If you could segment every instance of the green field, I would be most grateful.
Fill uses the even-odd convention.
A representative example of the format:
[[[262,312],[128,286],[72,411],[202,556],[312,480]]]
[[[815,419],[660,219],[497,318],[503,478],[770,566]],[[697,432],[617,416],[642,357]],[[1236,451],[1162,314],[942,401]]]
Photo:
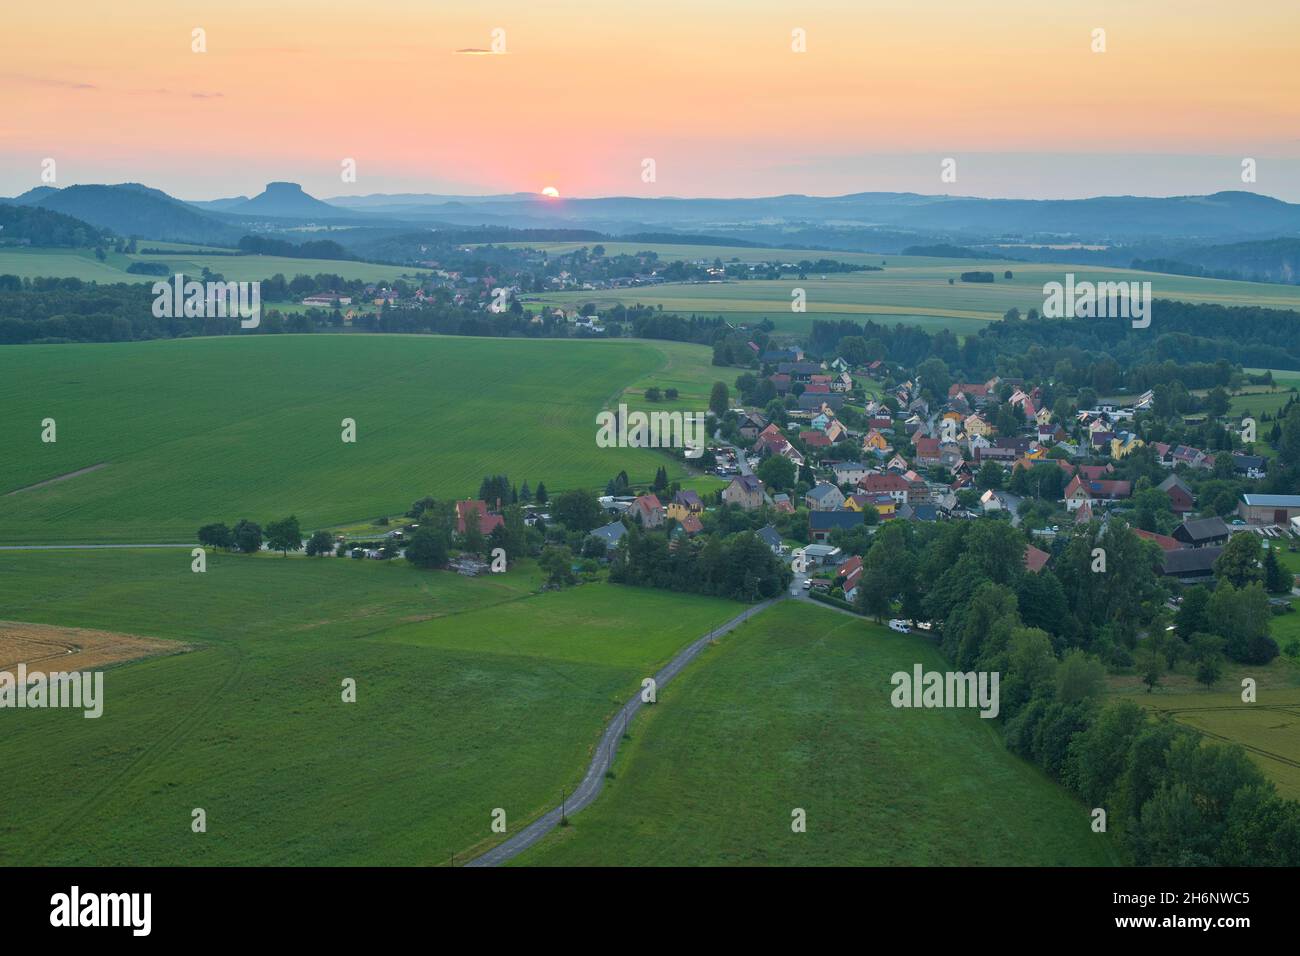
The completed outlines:
[[[444,865],[491,844],[490,813],[501,806],[512,831],[547,808],[580,779],[601,726],[645,677],[681,647],[738,611],[729,601],[596,584],[558,593],[532,594],[540,579],[533,567],[478,579],[412,569],[402,563],[211,554],[205,575],[190,572],[188,551],[0,552],[0,618],[128,632],[198,644],[196,651],[107,669],[103,717],[92,721],[71,710],[5,710],[0,763],[6,782],[0,793],[0,865]],[[355,704],[341,702],[341,682],[350,676],[358,683]],[[207,811],[208,833],[190,832],[191,810]]]
[[[338,275],[347,280],[390,281],[399,278],[415,278],[416,269],[352,261],[312,259],[249,255],[206,255],[203,248],[142,240],[140,248],[175,249],[164,254],[132,255],[109,252],[102,263],[90,249],[46,249],[0,248],[0,275],[9,274],[25,278],[46,277],[71,277],[104,283],[159,281],[160,277],[128,273],[127,269],[133,262],[163,262],[173,271],[193,276],[201,275],[204,266],[232,281],[252,281],[268,279],[278,273],[290,279],[299,274],[314,275],[321,273]]]
[[[1239,744],[1285,797],[1300,800],[1300,662],[1281,655],[1265,667],[1228,664],[1219,682],[1210,690],[1195,681],[1186,662],[1176,672],[1163,675],[1160,685],[1149,694],[1137,675],[1110,678],[1112,693],[1127,696],[1155,712],[1167,714],[1212,739]],[[1300,635],[1300,612],[1274,617],[1270,632],[1281,648]],[[1257,681],[1257,701],[1245,704],[1241,699],[1243,677]]]
[[[505,472],[516,483],[543,481],[551,492],[577,487],[599,489],[623,469],[634,482],[650,482],[661,465],[673,480],[687,475],[681,464],[656,450],[597,448],[595,413],[630,385],[677,382],[702,411],[714,374],[706,347],[651,342],[476,339],[466,337],[309,335],[236,337],[115,344],[0,347],[0,543],[185,542],[207,521],[270,520],[294,513],[308,529],[403,513],[421,495],[462,498],[474,495],[483,476]],[[41,443],[41,421],[55,419],[57,442]],[[355,419],[357,442],[343,443],[340,422]],[[74,476],[39,488],[19,490],[66,474]]]
[[[969,711],[895,709],[889,704],[890,674],[921,662],[929,669],[948,669],[930,643],[808,604],[786,601],[723,638],[659,695],[659,703],[639,715],[599,800],[518,860],[527,865],[1100,865],[1121,863],[1107,836],[1091,833],[1087,810],[1035,768],[1007,752],[993,723]],[[807,811],[807,833],[793,833],[792,809]]]
[[[1074,272],[1078,281],[1151,281],[1153,296],[1194,302],[1300,309],[1300,287],[1187,277],[1090,266],[849,253],[605,242],[607,254],[652,250],[664,260],[690,260],[795,261],[823,257],[878,266],[885,261],[884,271],[853,274],[808,275],[806,279],[752,280],[710,284],[673,284],[633,289],[558,292],[526,297],[530,301],[556,305],[575,305],[592,302],[602,309],[615,303],[652,305],[680,313],[721,314],[733,321],[745,322],[771,318],[781,332],[806,332],[815,319],[871,320],[890,325],[900,322],[929,329],[950,328],[961,336],[977,331],[983,323],[1000,319],[1010,307],[1043,309],[1043,285]],[[995,283],[948,283],[948,279],[973,270],[995,272]],[[807,312],[791,313],[791,290],[797,286],[806,290]],[[533,246],[557,252],[579,247],[577,243],[538,243]],[[1013,273],[1012,280],[1002,278],[1007,269]]]

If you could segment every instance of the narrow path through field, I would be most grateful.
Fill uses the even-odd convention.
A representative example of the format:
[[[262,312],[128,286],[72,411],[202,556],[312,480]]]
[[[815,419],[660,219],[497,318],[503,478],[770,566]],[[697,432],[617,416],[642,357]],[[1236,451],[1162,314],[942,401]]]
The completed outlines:
[[[8,492],[6,496],[13,495],[57,483],[107,467],[108,461],[77,470]]]
[[[614,716],[606,726],[583,780],[561,807],[557,806],[502,843],[467,863],[471,867],[497,866],[511,859],[535,844],[559,825],[562,817],[578,812],[592,803],[602,790],[606,772],[612,764],[621,738],[630,721],[644,705],[639,690]],[[657,692],[665,686],[718,636],[725,634],[781,599],[770,599],[753,606],[695,641],[679,653],[654,676]]]

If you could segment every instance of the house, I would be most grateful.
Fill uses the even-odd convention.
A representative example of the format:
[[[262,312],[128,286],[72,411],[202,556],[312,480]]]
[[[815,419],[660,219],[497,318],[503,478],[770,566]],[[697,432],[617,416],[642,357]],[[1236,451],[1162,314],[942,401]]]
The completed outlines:
[[[809,511],[809,531],[810,539],[815,542],[821,542],[827,539],[832,531],[839,529],[850,530],[864,526],[864,517],[863,513],[850,510],[841,510],[837,511]]]
[[[656,495],[652,494],[646,494],[635,499],[630,511],[645,528],[652,528],[657,527],[663,523],[666,517],[664,508]]]
[[[1087,524],[1093,520],[1093,513],[1090,501],[1085,500],[1075,511],[1075,524]]]
[[[978,414],[972,414],[967,416],[963,423],[963,429],[969,435],[975,435],[986,437],[992,434],[993,430],[992,426],[982,417]]]
[[[753,510],[761,507],[764,502],[763,482],[754,475],[742,475],[734,478],[723,491],[721,495],[723,502],[740,506],[743,510]]]
[[[1236,453],[1232,455],[1234,474],[1241,478],[1259,479],[1265,477],[1267,469],[1267,461],[1263,456]]]
[[[863,451],[875,452],[881,454],[886,454],[892,451],[892,447],[879,430],[873,429],[867,433],[864,439],[862,447]]]
[[[837,393],[826,393],[822,394],[805,392],[798,397],[798,408],[803,411],[810,412],[822,411],[827,408],[834,412],[838,412],[843,406],[845,402],[845,395]]]
[[[1223,551],[1223,547],[1204,547],[1200,548],[1182,548],[1164,552],[1161,571],[1164,576],[1172,577],[1185,584],[1203,583],[1212,579],[1214,563]]]
[[[742,437],[751,441],[756,438],[761,431],[769,425],[767,419],[755,413],[746,413],[741,417],[739,432]]]
[[[1163,551],[1170,551],[1180,549],[1183,545],[1174,538],[1169,536],[1134,528],[1133,530],[1136,535],[1144,540],[1155,542]]]
[[[703,510],[703,503],[698,494],[692,490],[679,490],[674,496],[671,502],[666,506],[666,515],[680,522],[689,515],[698,516]]]
[[[887,495],[895,500],[899,504],[907,503],[911,486],[907,479],[900,475],[891,473],[865,475],[858,483],[858,487],[868,494],[875,495]]]
[[[1018,497],[1005,492],[989,489],[980,496],[980,508],[986,514],[998,511],[1006,511],[1014,516],[1017,512],[1020,500]]]
[[[915,459],[918,466],[930,467],[940,464],[940,442],[938,438],[924,437],[914,439]]]
[[[894,498],[887,494],[852,495],[857,504],[859,499],[866,498],[862,504],[873,506],[881,520],[891,520],[895,515],[898,503]],[[863,510],[862,506],[853,510]]]
[[[849,432],[841,422],[836,419],[832,418],[826,426],[822,430],[831,443],[837,442],[849,436]]]
[[[868,474],[867,466],[859,462],[838,462],[833,469],[835,482],[840,485],[848,484],[855,485]]]
[[[793,553],[796,561],[803,559],[809,567],[824,566],[836,567],[843,559],[843,555],[841,549],[837,547],[823,544],[811,544],[797,550]]]
[[[786,548],[780,535],[774,527],[769,524],[760,529],[756,532],[757,536],[768,546],[773,553],[779,556],[785,552]]]
[[[1173,536],[1184,548],[1201,549],[1226,545],[1230,532],[1225,522],[1217,516],[1209,518],[1186,520],[1173,530]]]
[[[591,531],[590,536],[600,539],[605,545],[607,554],[617,549],[619,543],[628,531],[622,521],[616,521]]]
[[[779,493],[773,496],[773,504],[777,511],[781,513],[793,513],[797,510],[787,493]]]
[[[1238,515],[1249,524],[1288,526],[1292,518],[1300,514],[1300,495],[1264,494],[1244,494],[1238,505]]]
[[[1068,510],[1075,511],[1086,502],[1091,506],[1099,502],[1111,502],[1131,497],[1131,482],[1112,480],[1087,480],[1082,474],[1076,474],[1071,480],[1064,492],[1064,501]]]
[[[476,515],[479,531],[485,536],[504,523],[502,515],[488,513],[486,502],[479,500],[465,500],[456,502],[456,523],[457,533],[466,534],[467,520],[471,515]]]
[[[936,521],[938,517],[938,507],[934,504],[913,504],[909,503],[901,505],[896,509],[895,516],[900,519],[910,521]]]
[[[1026,570],[1031,573],[1039,573],[1046,565],[1051,555],[1031,545],[1026,545],[1024,556],[1024,565]]]
[[[1129,432],[1123,432],[1111,438],[1110,447],[1110,457],[1116,459],[1122,459],[1136,449],[1143,446],[1146,442]]]
[[[1156,487],[1170,499],[1171,509],[1177,514],[1185,514],[1192,511],[1194,506],[1194,496],[1190,487],[1185,481],[1176,475],[1170,475]]]
[[[699,533],[703,530],[703,525],[699,518],[693,514],[688,514],[678,522],[678,529],[689,536],[693,536]]]
[[[831,438],[821,431],[811,429],[800,431],[799,438],[804,444],[806,448],[810,450],[822,448],[829,448],[833,443]]]
[[[833,511],[839,509],[845,500],[843,495],[835,485],[823,482],[819,482],[805,494],[805,503],[810,510],[819,511]]]

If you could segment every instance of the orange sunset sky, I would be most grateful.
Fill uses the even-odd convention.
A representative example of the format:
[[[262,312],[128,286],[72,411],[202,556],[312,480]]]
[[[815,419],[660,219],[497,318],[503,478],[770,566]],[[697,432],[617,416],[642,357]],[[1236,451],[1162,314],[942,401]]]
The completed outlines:
[[[0,61],[0,196],[39,186],[42,158],[57,160],[58,184],[140,181],[190,200],[257,193],[269,179],[295,180],[317,196],[411,191],[461,193],[534,191],[553,184],[563,195],[728,196],[892,190],[998,196],[1061,197],[1121,193],[1163,195],[1243,188],[1300,201],[1300,4],[1292,0],[1100,0],[949,0],[803,3],[742,0],[678,2],[352,0],[74,1],[6,5]],[[505,55],[457,52],[492,47],[494,27],[504,29]],[[940,158],[958,159],[958,183],[939,181]],[[1241,158],[1258,160],[1258,183],[1241,185]],[[356,159],[357,183],[340,181],[342,159]],[[641,160],[656,160],[657,182],[641,182]],[[793,29],[806,30],[807,53],[791,52]],[[1092,53],[1092,30],[1105,28],[1107,52]],[[207,53],[191,51],[193,29],[206,31]]]

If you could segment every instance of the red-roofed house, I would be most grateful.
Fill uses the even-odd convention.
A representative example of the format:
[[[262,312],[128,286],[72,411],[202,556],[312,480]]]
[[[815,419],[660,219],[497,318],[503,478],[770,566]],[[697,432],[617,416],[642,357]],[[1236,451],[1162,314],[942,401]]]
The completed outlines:
[[[863,477],[858,483],[858,487],[868,494],[875,495],[888,495],[900,504],[907,503],[910,483],[900,475],[892,473],[870,474]]]
[[[465,500],[456,502],[457,528],[458,533],[462,534],[466,532],[468,518],[472,515],[477,515],[477,522],[480,532],[486,536],[497,527],[503,524],[502,516],[488,512],[486,503],[480,500]]]
[[[659,526],[665,519],[665,510],[657,496],[653,494],[647,494],[638,497],[634,502],[630,510],[640,521],[643,527],[650,528]]]
[[[1049,554],[1031,545],[1026,545],[1024,556],[1024,562],[1026,570],[1032,573],[1038,573],[1044,568],[1050,558]]]

